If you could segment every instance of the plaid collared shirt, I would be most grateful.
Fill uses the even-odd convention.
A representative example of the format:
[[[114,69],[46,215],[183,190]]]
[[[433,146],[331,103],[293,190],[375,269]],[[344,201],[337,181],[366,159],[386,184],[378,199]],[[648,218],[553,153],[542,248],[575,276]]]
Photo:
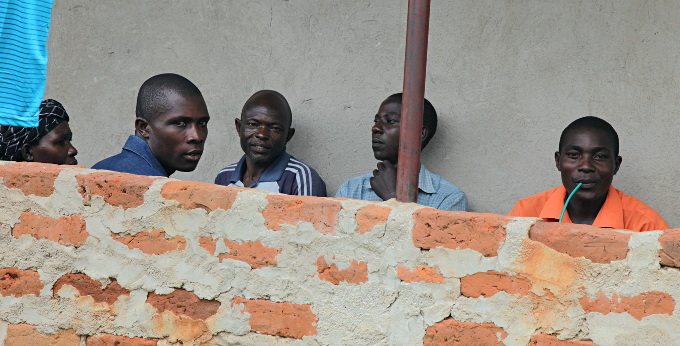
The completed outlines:
[[[465,193],[452,183],[444,179],[439,175],[432,173],[421,164],[419,176],[419,185],[418,204],[431,207],[442,210],[457,211],[467,211],[468,202]],[[343,183],[336,193],[335,197],[341,197],[373,201],[383,201],[372,189],[370,183],[370,179],[374,175],[370,173],[365,175],[350,179]]]

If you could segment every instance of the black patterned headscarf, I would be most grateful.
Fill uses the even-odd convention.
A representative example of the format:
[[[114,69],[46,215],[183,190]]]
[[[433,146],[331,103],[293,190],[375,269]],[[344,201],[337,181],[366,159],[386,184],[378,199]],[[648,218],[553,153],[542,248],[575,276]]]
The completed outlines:
[[[0,160],[9,161],[23,161],[21,150],[24,144],[29,144],[34,145],[44,136],[50,132],[55,128],[63,121],[69,121],[69,117],[62,104],[57,101],[51,99],[43,100],[40,106],[39,123],[38,127],[27,127],[0,125]]]

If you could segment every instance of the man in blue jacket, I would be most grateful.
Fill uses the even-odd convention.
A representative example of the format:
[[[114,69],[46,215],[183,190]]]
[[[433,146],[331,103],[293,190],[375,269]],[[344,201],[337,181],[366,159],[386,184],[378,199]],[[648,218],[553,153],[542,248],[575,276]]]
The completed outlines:
[[[96,164],[91,168],[143,175],[168,177],[176,171],[190,172],[195,169],[202,155],[204,145],[208,132],[207,124],[210,119],[206,104],[200,91],[191,81],[179,75],[167,73],[154,76],[144,82],[138,93],[136,109],[135,134],[130,136],[125,144],[121,153],[103,160]]]

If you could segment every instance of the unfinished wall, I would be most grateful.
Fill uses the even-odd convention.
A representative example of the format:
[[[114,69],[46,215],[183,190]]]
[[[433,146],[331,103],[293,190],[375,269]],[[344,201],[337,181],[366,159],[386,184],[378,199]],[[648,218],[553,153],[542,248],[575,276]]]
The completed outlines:
[[[344,180],[371,172],[376,164],[371,152],[370,129],[381,100],[401,90],[402,80],[407,0],[333,1],[307,0],[159,0],[153,1],[55,0],[49,44],[50,55],[46,96],[59,99],[70,113],[81,164],[89,166],[106,157],[118,153],[128,135],[132,134],[136,92],[144,80],[157,73],[176,72],[191,78],[204,93],[212,119],[205,154],[197,170],[189,174],[176,174],[176,178],[212,182],[220,169],[242,156],[233,123],[246,99],[256,90],[267,88],[279,90],[289,99],[298,131],[288,147],[291,153],[314,167],[326,181],[332,194]],[[680,127],[680,69],[677,39],[680,35],[680,2],[627,0],[613,1],[543,1],[448,0],[433,1],[426,94],[441,115],[438,132],[422,158],[429,169],[458,185],[467,194],[473,211],[506,214],[518,199],[558,186],[561,182],[553,160],[560,132],[570,121],[585,115],[599,116],[611,122],[621,136],[622,165],[613,185],[655,207],[673,227],[680,227],[680,185],[676,181],[680,147],[677,134]]]
[[[0,169],[0,339],[7,345],[245,345],[669,345],[680,341],[679,309],[680,287],[680,230],[635,233],[575,225],[542,223],[532,218],[509,218],[501,215],[438,211],[413,204],[288,196],[207,184],[50,165],[2,163]]]

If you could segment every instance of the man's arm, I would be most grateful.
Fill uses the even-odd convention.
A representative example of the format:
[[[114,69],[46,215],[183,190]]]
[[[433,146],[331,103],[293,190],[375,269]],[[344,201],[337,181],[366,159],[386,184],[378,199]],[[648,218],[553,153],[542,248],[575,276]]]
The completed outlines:
[[[437,209],[441,210],[454,211],[467,211],[468,207],[468,201],[466,196],[464,192],[460,190],[447,196],[440,204]]]

